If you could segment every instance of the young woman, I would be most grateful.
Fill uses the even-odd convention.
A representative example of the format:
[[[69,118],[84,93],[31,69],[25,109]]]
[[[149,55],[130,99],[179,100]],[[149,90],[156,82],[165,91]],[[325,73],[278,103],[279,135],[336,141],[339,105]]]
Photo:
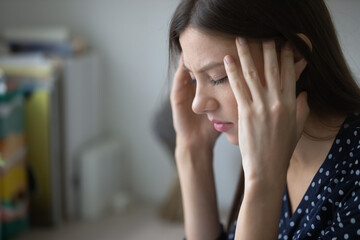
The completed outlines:
[[[174,77],[171,100],[176,138],[176,149],[175,154],[183,197],[186,237],[191,240],[236,239],[360,239],[360,117],[357,113],[360,108],[360,91],[346,64],[329,14],[323,0],[273,0],[182,0],[173,17],[170,28],[170,61],[179,56],[179,65]],[[212,160],[213,148],[220,133],[225,133],[231,143],[238,144],[242,155],[242,172],[230,215],[227,234],[223,229],[218,214]]]

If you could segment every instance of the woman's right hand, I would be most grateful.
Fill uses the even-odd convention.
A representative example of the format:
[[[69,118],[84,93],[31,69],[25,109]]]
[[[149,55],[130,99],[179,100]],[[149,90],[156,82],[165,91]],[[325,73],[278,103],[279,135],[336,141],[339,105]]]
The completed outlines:
[[[180,56],[178,67],[173,80],[173,85],[170,97],[172,110],[174,127],[176,132],[176,136],[177,146],[181,145],[192,148],[204,147],[213,149],[216,141],[220,133],[215,130],[212,123],[208,120],[207,116],[203,114],[199,115],[194,113],[192,109],[192,103],[195,96],[196,88],[196,83],[192,83],[190,75],[184,68],[182,56]]]
[[[174,127],[176,132],[176,147],[175,154],[176,164],[180,182],[184,213],[184,222],[187,239],[214,239],[220,233],[219,214],[218,216],[215,183],[212,160],[213,160],[213,149],[216,140],[219,134],[208,119],[206,115],[199,115],[194,113],[192,109],[192,103],[194,99],[196,91],[196,83],[192,83],[190,74],[185,69],[183,63],[182,56],[180,56],[179,64],[173,80],[173,85],[170,97],[172,110]]]

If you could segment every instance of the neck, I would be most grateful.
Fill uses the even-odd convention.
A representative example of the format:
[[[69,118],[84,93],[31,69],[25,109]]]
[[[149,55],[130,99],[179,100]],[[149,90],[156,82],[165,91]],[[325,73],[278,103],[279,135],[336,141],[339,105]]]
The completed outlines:
[[[307,167],[318,166],[320,160],[321,164],[325,159],[340,128],[346,116],[329,117],[323,118],[318,117],[311,113],[305,125],[304,131],[294,151],[290,164],[291,165]]]

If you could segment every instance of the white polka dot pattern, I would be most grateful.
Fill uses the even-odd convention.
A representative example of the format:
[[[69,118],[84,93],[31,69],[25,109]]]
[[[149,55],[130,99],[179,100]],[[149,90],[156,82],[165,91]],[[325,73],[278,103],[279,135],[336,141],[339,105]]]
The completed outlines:
[[[360,239],[360,166],[359,162],[360,156],[360,134],[357,133],[360,129],[360,118],[359,114],[350,114],[345,121],[336,137],[330,150],[324,162],[313,179],[302,200],[292,216],[288,200],[288,193],[286,189],[283,199],[278,238],[280,240],[315,239]],[[227,240],[233,240],[236,226],[236,220],[231,232],[228,236]]]
[[[360,191],[360,166],[359,162],[360,156],[360,139],[357,133],[360,128],[360,123],[354,124],[354,120],[360,120],[359,116],[349,115],[338,134],[326,159],[314,177],[308,189],[298,207],[292,216],[290,210],[289,201],[283,201],[282,212],[279,229],[278,239],[283,239],[285,235],[290,239],[360,239],[360,203],[359,199]],[[309,208],[308,213],[301,211],[305,208]],[[288,199],[286,190],[284,199]]]

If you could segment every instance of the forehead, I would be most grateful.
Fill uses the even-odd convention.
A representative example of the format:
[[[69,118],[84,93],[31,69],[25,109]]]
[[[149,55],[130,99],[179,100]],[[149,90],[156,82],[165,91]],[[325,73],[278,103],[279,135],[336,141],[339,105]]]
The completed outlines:
[[[180,42],[182,50],[184,60],[184,64],[192,70],[201,69],[202,67],[210,62],[217,61],[222,61],[223,57],[228,54],[233,55],[236,53],[235,38],[229,36],[213,33],[206,33],[193,28],[188,27],[180,36]]]

